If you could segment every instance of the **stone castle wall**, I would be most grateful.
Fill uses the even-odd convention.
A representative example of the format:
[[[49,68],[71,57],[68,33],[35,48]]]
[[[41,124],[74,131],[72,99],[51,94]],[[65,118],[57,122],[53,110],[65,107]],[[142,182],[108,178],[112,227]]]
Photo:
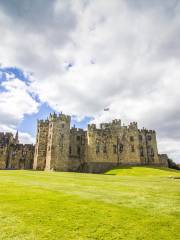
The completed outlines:
[[[33,168],[39,170],[44,170],[44,169],[46,165],[46,156],[47,148],[48,132],[49,124],[48,120],[42,121],[44,120],[40,120],[39,122],[38,120],[37,128],[36,143],[35,148],[34,161]]]
[[[1,131],[0,136],[0,169],[32,169],[34,157],[34,146],[31,144],[20,144],[18,139],[18,135],[17,133],[15,139],[12,133],[2,133]]]
[[[38,122],[36,148],[34,160],[34,169],[46,170],[69,171],[100,172],[102,172],[113,167],[123,165],[166,165],[159,156],[157,148],[156,135],[155,131],[143,129],[139,130],[136,122],[130,123],[130,126],[122,126],[120,120],[113,120],[112,123],[102,123],[99,128],[94,124],[88,125],[87,131],[80,129],[74,127],[70,129],[70,117],[63,114],[57,115],[55,113],[50,115],[49,120]]]
[[[156,131],[144,129],[138,129],[137,123],[133,122],[126,126],[122,125],[120,120],[115,119],[110,123],[102,123],[99,128],[94,124],[89,124],[87,130],[79,129],[74,127],[70,128],[71,117],[60,113],[59,115],[55,114],[51,114],[47,120],[39,120],[37,126],[37,131],[35,149],[32,144],[20,144],[18,138],[18,132],[14,138],[12,133],[0,133],[0,169],[27,169],[44,170],[67,171],[90,172],[99,173],[117,166],[128,165],[147,165],[168,166],[166,156],[158,154],[156,136]]]

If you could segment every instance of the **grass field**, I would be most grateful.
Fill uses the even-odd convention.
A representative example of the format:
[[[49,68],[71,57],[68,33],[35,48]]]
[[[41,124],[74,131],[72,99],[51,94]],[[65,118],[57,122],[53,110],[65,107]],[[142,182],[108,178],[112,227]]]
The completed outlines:
[[[180,176],[180,172],[171,170],[141,167],[134,167],[132,168],[122,168],[112,170],[103,175],[74,173],[40,172],[28,171],[0,171],[0,239],[3,240],[55,240],[87,240],[121,239],[132,240],[180,240],[180,179],[176,176]]]

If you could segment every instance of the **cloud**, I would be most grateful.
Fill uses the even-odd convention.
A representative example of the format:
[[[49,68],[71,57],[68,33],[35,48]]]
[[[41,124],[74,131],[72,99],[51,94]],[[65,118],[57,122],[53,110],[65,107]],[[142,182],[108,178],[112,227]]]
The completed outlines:
[[[170,0],[146,1],[140,0],[134,1],[130,0],[94,1],[81,1],[39,0],[35,1],[25,0],[21,4],[17,1],[0,1],[1,10],[0,15],[1,28],[0,53],[2,63],[7,66],[16,65],[26,71],[33,72],[33,80],[29,87],[31,91],[37,94],[42,102],[48,103],[50,107],[58,111],[62,110],[66,113],[76,115],[78,120],[86,116],[93,117],[95,122],[105,121],[114,118],[122,118],[125,122],[132,121],[138,121],[140,127],[155,128],[161,142],[165,141],[172,145],[172,151],[165,145],[160,144],[160,150],[167,151],[178,159],[180,150],[174,150],[174,144],[177,145],[180,140],[180,136],[177,130],[180,126],[179,118],[180,114],[178,104],[180,100],[180,94],[178,90],[180,86],[179,79],[180,50],[179,46],[180,38],[180,1]],[[29,113],[36,111],[37,105],[25,94],[30,104],[27,108]],[[17,109],[18,115],[22,117],[27,105],[21,110]],[[110,112],[103,112],[104,107],[110,107]],[[8,84],[3,87],[8,88]]]
[[[171,138],[163,138],[161,139],[157,139],[159,140],[158,142],[158,146],[160,150],[160,153],[164,153],[165,151],[166,155],[167,153],[169,157],[173,159],[177,159],[177,162],[180,162],[180,161],[178,161],[180,158],[179,144],[179,140],[178,140]]]
[[[30,115],[37,112],[38,111],[39,103],[35,100],[33,96],[33,92],[30,90],[30,86],[28,84],[28,79],[27,82],[21,81],[20,79],[16,78],[15,74],[9,70],[1,68],[0,71],[1,75],[0,80],[1,80],[0,89],[0,131],[11,132],[15,133],[18,125],[21,123],[24,118],[25,114]],[[33,138],[27,133],[20,132],[20,136],[24,143],[28,143],[32,142]],[[28,77],[27,73],[25,76]]]
[[[5,81],[1,83],[1,85],[4,89],[4,91],[0,93],[0,105],[1,113],[0,124],[4,124],[9,125],[7,124],[16,125],[23,118],[24,114],[30,114],[34,113],[38,111],[38,104],[31,96],[28,91],[29,91],[28,88],[25,83],[21,81],[18,79],[11,79]]]
[[[29,134],[25,132],[19,132],[19,140],[21,143],[28,144],[33,144],[31,143],[35,144],[35,138],[33,137]]]

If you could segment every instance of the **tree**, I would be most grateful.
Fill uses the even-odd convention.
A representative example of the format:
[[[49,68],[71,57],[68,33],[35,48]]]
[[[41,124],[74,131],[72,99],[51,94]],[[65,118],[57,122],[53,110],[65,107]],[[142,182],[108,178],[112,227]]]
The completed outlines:
[[[168,164],[169,168],[176,169],[176,170],[180,170],[180,169],[179,165],[174,162],[173,160],[168,158]]]

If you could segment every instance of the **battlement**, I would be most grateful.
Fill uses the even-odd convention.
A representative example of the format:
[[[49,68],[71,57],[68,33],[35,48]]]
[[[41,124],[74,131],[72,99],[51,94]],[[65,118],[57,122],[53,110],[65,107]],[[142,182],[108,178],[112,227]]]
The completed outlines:
[[[131,122],[127,125],[122,124],[120,119],[113,119],[112,121],[99,124],[92,123],[88,124],[87,129],[77,128],[75,125],[70,128],[71,121],[71,117],[61,113],[60,114],[52,113],[45,122],[44,120],[38,121],[39,127],[37,134],[34,162],[34,169],[44,170],[44,169],[48,170],[71,171],[82,171],[87,169],[88,172],[102,172],[106,164],[110,164],[110,166],[116,166],[120,164],[159,164],[160,160],[159,161],[155,132],[154,130],[138,129],[138,125],[137,122]],[[26,153],[28,151],[25,147],[22,152]]]
[[[113,119],[115,120],[111,120],[113,121],[109,123],[104,123],[100,124],[100,129],[111,129],[119,127],[121,127],[121,120],[119,119]]]
[[[56,121],[60,120],[61,121],[70,122],[71,121],[71,117],[69,115],[61,114],[63,113],[57,114],[55,112],[52,114],[50,114],[49,119],[49,121]]]
[[[0,137],[12,137],[14,135],[10,132],[0,132]]]
[[[101,123],[100,126],[101,131],[102,130],[107,129],[111,127],[111,123]]]
[[[139,132],[145,134],[145,135],[148,134],[155,134],[156,133],[155,130],[149,130],[145,128],[141,129],[140,128]]]
[[[112,124],[115,125],[120,125],[121,127],[121,120],[119,119],[114,119],[113,121],[112,119]]]
[[[138,129],[138,127],[137,122],[130,122],[130,124],[128,126],[129,129]]]
[[[15,135],[14,137],[14,134],[10,132],[5,132],[7,133],[1,132],[0,135],[0,146],[1,150],[0,159],[0,166],[5,169],[7,168],[16,169],[31,169],[32,167],[34,151],[34,146],[30,144],[25,144],[19,143],[18,136],[18,130]]]
[[[121,120],[119,119],[115,119],[113,120],[111,121],[113,122],[105,123],[101,123],[99,128],[95,125],[97,124],[88,124],[88,129],[89,131],[100,130],[114,129],[122,127],[121,126]]]
[[[70,130],[71,132],[84,133],[85,132],[84,129],[78,128],[77,129],[74,125]]]
[[[3,147],[4,147],[12,143],[14,143],[15,139],[13,133],[9,132],[0,132],[0,146]]]
[[[96,130],[97,129],[96,124],[88,124],[88,128],[89,132],[91,130]]]
[[[34,145],[32,144],[23,144],[24,147],[28,149],[34,149]]]
[[[48,125],[49,124],[49,120],[47,119],[45,120],[38,120],[38,126]]]

